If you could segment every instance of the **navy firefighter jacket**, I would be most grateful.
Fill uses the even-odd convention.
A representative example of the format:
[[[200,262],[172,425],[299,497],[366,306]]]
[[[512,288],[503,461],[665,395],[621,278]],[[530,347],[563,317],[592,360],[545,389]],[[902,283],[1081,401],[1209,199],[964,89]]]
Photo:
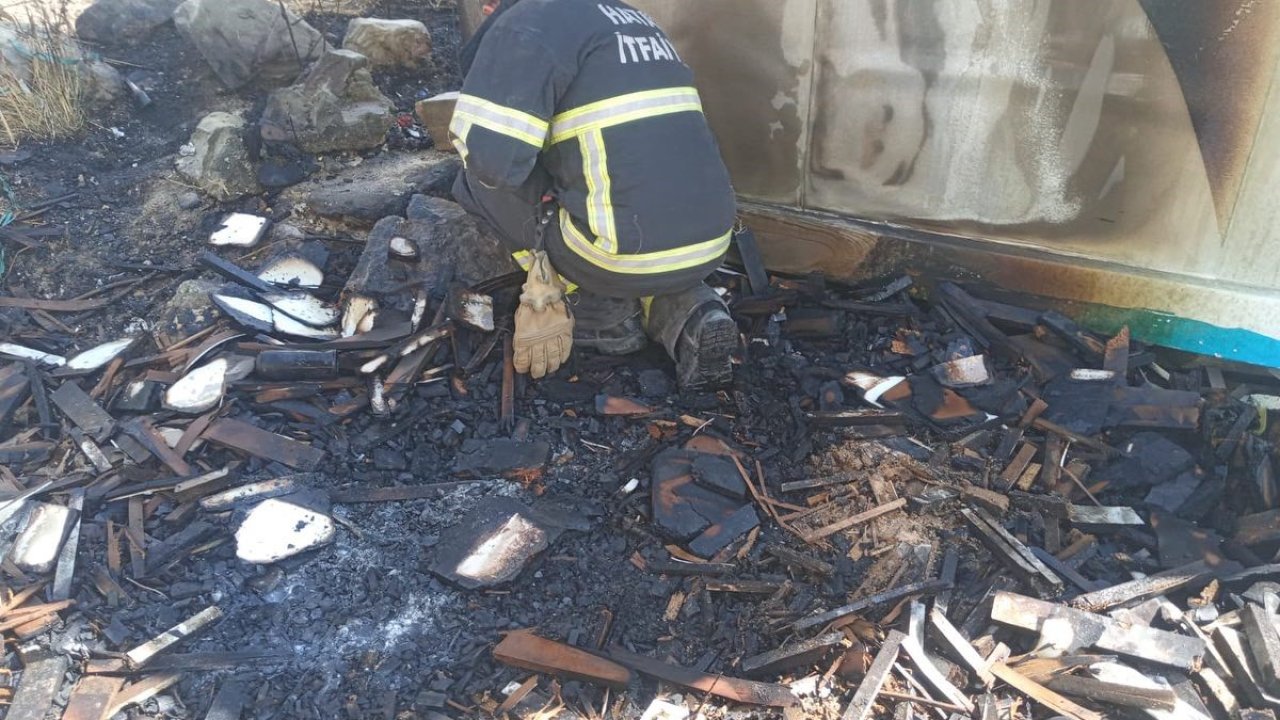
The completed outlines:
[[[520,190],[539,166],[551,176],[560,207],[558,247],[547,247],[560,270],[569,277],[596,278],[629,295],[691,286],[715,270],[727,250],[735,216],[735,201],[728,174],[705,118],[691,72],[665,34],[649,16],[615,0],[521,0],[493,21],[481,41],[457,102],[450,130],[470,178],[492,187]]]

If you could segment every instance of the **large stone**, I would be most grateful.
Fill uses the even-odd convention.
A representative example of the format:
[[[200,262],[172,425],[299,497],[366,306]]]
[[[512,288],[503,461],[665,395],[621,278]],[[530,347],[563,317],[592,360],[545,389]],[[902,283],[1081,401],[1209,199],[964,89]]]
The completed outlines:
[[[393,121],[393,103],[381,93],[373,82],[365,56],[348,50],[328,51],[307,73],[299,83],[270,94],[261,122],[263,140],[275,142],[292,142],[306,152],[317,153],[374,148],[382,144]]]
[[[424,59],[430,57],[432,50],[431,38],[427,27],[420,21],[404,19],[400,20],[391,20],[372,18],[354,18],[349,22],[343,44],[343,48],[362,54],[375,66],[396,66],[415,67]]]
[[[295,222],[319,229],[326,224],[316,220],[333,221],[355,228],[368,228],[385,216],[404,216],[411,197],[419,193],[448,195],[461,164],[456,156],[428,152],[424,153],[386,153],[337,170],[328,168],[313,178],[286,190],[281,198],[293,208]]]
[[[201,54],[222,83],[229,88],[237,89],[253,82],[268,86],[282,86],[294,81],[309,63],[321,57],[327,48],[324,38],[317,30],[291,12],[283,14],[279,4],[265,0],[187,0],[174,11],[173,18],[177,29]]]
[[[75,20],[76,31],[81,38],[104,44],[132,44],[142,42],[155,29],[172,19],[174,12],[184,0],[96,0]]]
[[[82,98],[88,105],[100,107],[111,105],[123,98],[129,92],[124,78],[113,66],[101,61],[90,61],[80,64],[82,80]]]
[[[194,154],[177,160],[177,170],[186,179],[219,200],[226,201],[259,191],[256,170],[250,158],[245,139],[246,122],[240,115],[215,111],[201,120],[190,141],[195,150]]]
[[[417,194],[411,200],[406,214],[411,225],[421,230],[412,238],[420,255],[432,262],[449,265],[456,281],[466,285],[473,285],[496,276],[519,270],[518,266],[500,240],[477,219],[453,201]]]

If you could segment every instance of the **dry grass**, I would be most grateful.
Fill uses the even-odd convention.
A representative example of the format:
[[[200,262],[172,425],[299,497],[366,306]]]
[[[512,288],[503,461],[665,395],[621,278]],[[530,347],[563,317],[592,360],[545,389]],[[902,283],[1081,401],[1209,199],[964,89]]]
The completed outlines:
[[[6,56],[14,53],[30,59],[29,65],[15,63],[6,58],[0,58],[0,141],[14,147],[25,139],[51,139],[76,135],[85,128],[86,118],[83,108],[84,78],[80,67],[81,49],[72,38],[69,19],[65,13],[42,5],[36,12],[30,13],[26,22],[20,24],[7,14],[1,18],[19,30],[18,41],[5,51]]]

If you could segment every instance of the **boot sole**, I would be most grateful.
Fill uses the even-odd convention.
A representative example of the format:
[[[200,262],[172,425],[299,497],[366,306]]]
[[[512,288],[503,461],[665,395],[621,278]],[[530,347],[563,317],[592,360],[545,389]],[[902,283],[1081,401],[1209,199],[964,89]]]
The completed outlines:
[[[714,389],[728,384],[733,380],[732,354],[738,343],[738,327],[731,317],[718,313],[719,317],[703,320],[697,330],[697,343],[682,339],[680,346],[680,356],[677,369],[681,386],[691,389]]]

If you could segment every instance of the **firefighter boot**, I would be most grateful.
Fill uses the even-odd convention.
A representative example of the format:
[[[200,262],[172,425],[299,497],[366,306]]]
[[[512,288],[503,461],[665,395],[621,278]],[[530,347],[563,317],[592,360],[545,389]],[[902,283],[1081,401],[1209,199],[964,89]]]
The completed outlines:
[[[580,290],[570,298],[576,320],[574,343],[577,347],[590,349],[605,355],[624,355],[639,351],[647,345],[648,341],[642,326],[642,308],[639,300],[606,297]]]
[[[722,299],[708,285],[700,284],[683,292],[653,298],[649,310],[647,328],[650,336],[663,345],[676,364],[678,381],[683,389],[714,389],[728,384],[732,379],[732,354],[738,343],[738,329]]]

